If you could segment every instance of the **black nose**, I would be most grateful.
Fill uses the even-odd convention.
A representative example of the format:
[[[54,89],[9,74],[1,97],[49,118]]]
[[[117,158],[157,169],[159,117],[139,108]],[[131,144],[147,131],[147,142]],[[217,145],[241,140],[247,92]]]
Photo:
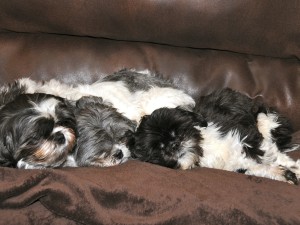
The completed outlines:
[[[122,159],[123,158],[123,154],[122,150],[117,150],[117,151],[114,155],[114,157],[118,159]]]
[[[54,140],[55,141],[59,144],[64,144],[66,140],[64,134],[60,132],[56,132],[58,133],[55,133],[53,138]]]

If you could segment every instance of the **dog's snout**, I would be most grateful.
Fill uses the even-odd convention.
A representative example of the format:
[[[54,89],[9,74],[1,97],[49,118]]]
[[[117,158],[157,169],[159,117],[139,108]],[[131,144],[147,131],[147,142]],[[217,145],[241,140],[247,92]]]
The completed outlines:
[[[122,159],[124,155],[123,154],[122,150],[117,150],[117,151],[114,155],[114,157],[118,159]]]
[[[57,143],[62,144],[64,144],[66,140],[64,134],[60,132],[56,132],[54,135],[54,139]]]

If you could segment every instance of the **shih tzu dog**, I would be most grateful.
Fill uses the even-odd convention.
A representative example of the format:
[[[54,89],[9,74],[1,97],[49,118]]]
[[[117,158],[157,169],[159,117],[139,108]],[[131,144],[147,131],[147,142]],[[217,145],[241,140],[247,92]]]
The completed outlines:
[[[74,151],[73,156],[77,166],[93,166],[104,167],[117,165],[127,161],[130,156],[130,152],[127,147],[127,143],[128,139],[134,131],[136,127],[135,123],[122,115],[100,97],[90,96],[85,96],[78,100],[76,104],[75,115],[76,118],[78,135],[77,144]]]
[[[143,117],[130,143],[129,147],[134,158],[172,168],[188,169],[200,166],[244,173],[249,175],[260,176],[290,183],[297,184],[300,176],[300,159],[296,162],[286,155],[285,151],[296,149],[299,146],[291,144],[291,137],[292,129],[287,119],[280,115],[274,110],[238,92],[228,89],[222,89],[200,98],[196,101],[196,105],[193,111],[189,111],[179,108],[163,108],[155,110],[152,114]]]
[[[27,78],[20,79],[18,82],[26,87],[26,93],[34,93],[38,92],[56,95],[71,100],[76,101],[84,96],[93,96],[102,97],[104,101],[111,103],[114,108],[125,117],[138,123],[142,116],[151,114],[156,109],[163,107],[173,108],[180,106],[191,110],[195,104],[193,98],[177,87],[170,81],[148,71],[136,72],[138,71],[125,69],[110,75],[108,75],[96,82],[91,84],[81,84],[74,86],[62,83],[57,80],[52,80],[45,82],[37,82]]]
[[[0,166],[14,167],[30,169],[37,168],[58,167],[64,164],[69,154],[75,145],[76,139],[76,121],[70,104],[62,98],[51,95],[38,93],[30,94],[26,94],[26,88],[17,82],[16,83],[4,86],[0,90]]]

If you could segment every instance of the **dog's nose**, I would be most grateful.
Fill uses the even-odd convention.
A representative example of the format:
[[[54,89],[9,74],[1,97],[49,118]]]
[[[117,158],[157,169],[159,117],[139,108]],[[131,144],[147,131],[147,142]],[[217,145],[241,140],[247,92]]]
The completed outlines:
[[[66,140],[64,134],[60,132],[56,132],[54,135],[54,139],[53,137],[54,141],[55,141],[59,144],[64,144]]]
[[[114,155],[114,157],[118,159],[122,159],[123,158],[123,154],[122,150],[117,150],[117,151]]]

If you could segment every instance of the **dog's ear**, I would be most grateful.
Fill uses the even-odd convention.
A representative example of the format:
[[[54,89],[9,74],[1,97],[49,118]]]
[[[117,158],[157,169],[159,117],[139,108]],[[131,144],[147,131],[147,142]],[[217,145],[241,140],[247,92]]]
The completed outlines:
[[[124,135],[124,137],[126,145],[127,146],[130,148],[132,148],[135,144],[135,135],[133,131],[129,130],[127,130]]]
[[[137,138],[135,133],[129,130],[128,129],[127,136],[127,140],[126,145],[128,148],[131,154],[131,157],[135,159],[142,157],[140,156],[142,155],[137,154],[141,152],[139,145],[138,147],[136,143],[136,138]]]
[[[208,126],[206,119],[200,114],[189,110],[185,110],[187,109],[181,107],[180,105],[179,107],[176,108],[181,111],[181,113],[185,114],[185,115],[190,117],[190,119],[191,117],[193,122],[194,120],[194,126],[207,127],[207,124]]]

